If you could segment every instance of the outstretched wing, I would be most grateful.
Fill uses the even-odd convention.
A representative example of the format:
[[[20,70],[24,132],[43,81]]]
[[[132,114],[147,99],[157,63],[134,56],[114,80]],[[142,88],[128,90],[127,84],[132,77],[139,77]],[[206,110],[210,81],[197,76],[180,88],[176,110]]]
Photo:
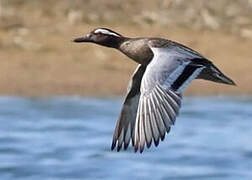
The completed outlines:
[[[179,112],[182,97],[181,94],[182,90],[201,72],[204,66],[199,64],[195,64],[191,59],[200,58],[197,54],[191,53],[186,49],[174,47],[169,47],[161,48],[151,47],[154,54],[153,59],[147,67],[141,82],[140,95],[136,119],[134,140],[135,144],[134,145],[135,151],[143,152],[145,144],[149,149],[153,139],[156,146],[159,144],[159,141],[164,139],[166,132],[169,132],[171,125],[174,125],[175,119]]]
[[[133,139],[134,134],[134,130],[135,126],[136,116],[138,105],[140,94],[140,87],[142,78],[146,68],[146,66],[140,65],[139,65],[133,75],[131,80],[130,81],[128,86],[128,90],[126,96],[120,115],[115,128],[111,147],[112,151],[117,145],[117,151],[121,151],[120,150],[124,144],[124,149],[128,149],[127,148],[130,142],[131,139],[134,146],[134,137]]]

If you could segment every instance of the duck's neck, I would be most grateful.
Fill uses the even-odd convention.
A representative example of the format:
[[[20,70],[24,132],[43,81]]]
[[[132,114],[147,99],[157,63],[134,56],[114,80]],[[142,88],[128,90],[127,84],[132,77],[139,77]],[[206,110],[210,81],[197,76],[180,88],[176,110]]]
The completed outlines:
[[[104,42],[101,42],[97,43],[97,44],[108,47],[118,49],[120,49],[121,44],[125,42],[128,38],[124,37],[112,37],[114,38],[110,38],[108,41]]]
[[[152,58],[153,54],[148,45],[147,44],[148,39],[142,38],[125,38],[125,40],[121,42],[119,48],[116,49],[118,49],[127,56],[129,57],[136,62],[140,64],[147,65],[150,61]]]
[[[115,41],[113,42],[112,43],[113,48],[119,49],[120,50],[121,45],[125,42],[129,40],[131,38],[123,37],[118,37],[120,38],[116,38],[112,41]]]

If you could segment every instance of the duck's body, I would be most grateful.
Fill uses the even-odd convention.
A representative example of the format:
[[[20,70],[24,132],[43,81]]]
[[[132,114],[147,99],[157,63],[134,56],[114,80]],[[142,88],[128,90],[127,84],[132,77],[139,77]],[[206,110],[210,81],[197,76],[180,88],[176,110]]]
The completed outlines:
[[[180,109],[183,89],[195,78],[203,79],[226,84],[234,85],[234,82],[226,76],[211,62],[195,51],[183,45],[166,39],[158,38],[131,38],[125,37],[111,30],[104,28],[99,28],[94,30],[89,34],[84,37],[75,39],[74,42],[91,42],[108,47],[115,48],[120,51],[139,64],[140,64],[133,75],[128,87],[128,91],[116,127],[111,148],[113,149],[117,146],[118,152],[124,144],[124,149],[127,149],[131,139],[136,152],[139,149],[141,153],[144,149],[145,143],[149,148],[153,140],[156,146],[159,144],[159,140],[163,140],[166,132],[169,133],[171,125],[173,125]]]

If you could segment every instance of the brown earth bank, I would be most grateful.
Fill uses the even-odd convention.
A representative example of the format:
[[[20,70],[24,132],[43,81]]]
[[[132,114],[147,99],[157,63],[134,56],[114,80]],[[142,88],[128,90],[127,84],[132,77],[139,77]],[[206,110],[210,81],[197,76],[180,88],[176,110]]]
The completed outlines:
[[[107,27],[131,37],[144,36],[156,36],[171,39],[184,44],[198,51],[214,62],[223,72],[234,80],[239,86],[235,87],[198,80],[194,81],[186,91],[186,95],[209,95],[216,94],[233,95],[252,94],[252,78],[251,74],[252,56],[252,0],[238,0],[234,1],[226,0],[219,1],[189,0],[141,0],[137,1],[131,0],[70,0],[0,0],[0,95],[9,95],[42,96],[65,95],[120,95],[124,93],[131,75],[137,65],[121,53],[115,50],[97,46],[93,44],[75,44],[70,41],[74,38],[83,35],[96,27]]]
[[[78,37],[87,33],[97,26],[110,28],[122,34],[130,37],[147,36],[156,36],[174,40],[184,44],[196,50],[212,61],[227,75],[233,79],[237,84],[237,86],[230,86],[199,80],[195,80],[186,91],[186,95],[215,95],[217,94],[230,95],[252,94],[252,43],[251,39],[241,37],[224,30],[213,31],[209,30],[194,30],[184,27],[180,27],[153,25],[113,25],[109,24],[89,25],[85,23],[75,25],[67,23],[60,22],[64,24],[48,27],[26,27],[15,28],[12,30],[0,29],[0,95],[41,96],[66,95],[100,96],[107,95],[120,95],[124,93],[131,75],[137,65],[128,58],[116,50],[99,46],[92,44],[77,44],[70,42],[74,37]]]

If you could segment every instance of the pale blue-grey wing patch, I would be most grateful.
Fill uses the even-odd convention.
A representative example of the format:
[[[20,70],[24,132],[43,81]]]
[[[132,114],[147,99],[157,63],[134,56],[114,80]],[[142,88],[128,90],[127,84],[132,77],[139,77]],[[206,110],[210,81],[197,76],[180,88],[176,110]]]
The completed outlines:
[[[181,104],[182,95],[181,94],[182,90],[196,77],[204,67],[200,65],[195,68],[192,63],[191,59],[198,58],[201,56],[186,49],[174,47],[170,48],[151,48],[154,54],[153,59],[147,67],[142,79],[140,90],[140,96],[136,119],[134,140],[135,142],[135,151],[143,152],[145,145],[149,148],[153,140],[156,147],[161,140],[165,139],[165,134],[169,132],[172,125],[174,125],[177,114],[178,115]],[[172,89],[172,86],[175,82],[180,85],[177,81],[180,77],[181,81],[181,86],[176,89]],[[194,67],[193,71],[188,71],[190,65]],[[181,78],[186,72],[188,77],[185,79]]]
[[[150,87],[151,86],[153,86],[149,83],[151,82],[159,81],[157,82],[165,89],[169,89],[172,85],[179,77],[184,71],[186,67],[191,65],[192,61],[191,60],[195,58],[200,58],[201,56],[197,54],[191,52],[181,47],[166,47],[164,48],[151,48],[152,52],[153,50],[154,56],[152,62],[147,66],[150,67],[146,69],[146,74],[148,74],[149,78],[144,79],[145,83],[148,83]],[[180,88],[178,92],[180,93],[191,81],[192,80],[197,77],[197,75],[206,67],[198,65],[200,66],[199,67],[188,80],[185,85]],[[145,81],[150,81],[148,82]]]

